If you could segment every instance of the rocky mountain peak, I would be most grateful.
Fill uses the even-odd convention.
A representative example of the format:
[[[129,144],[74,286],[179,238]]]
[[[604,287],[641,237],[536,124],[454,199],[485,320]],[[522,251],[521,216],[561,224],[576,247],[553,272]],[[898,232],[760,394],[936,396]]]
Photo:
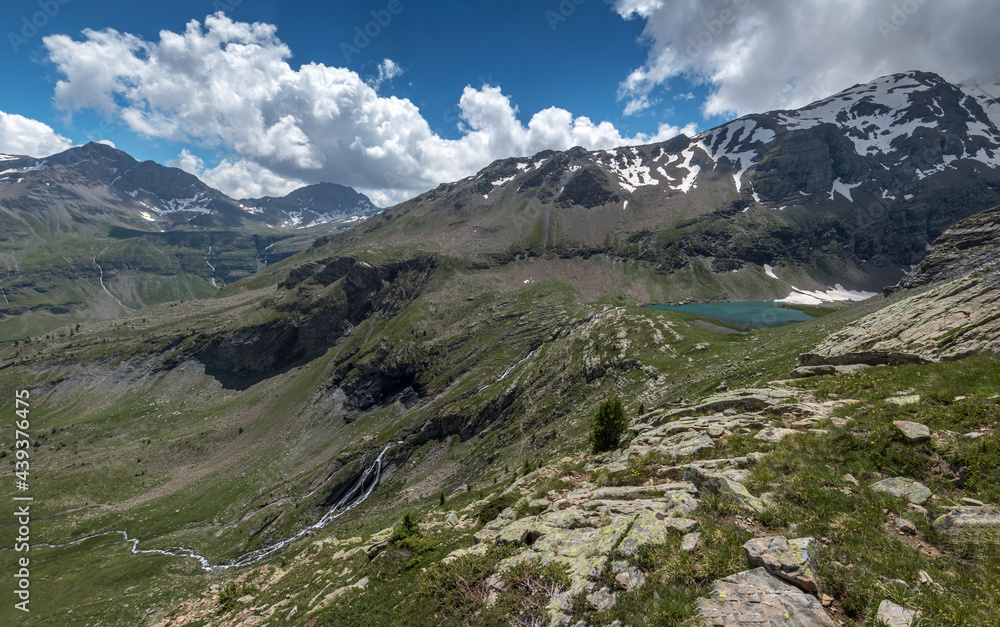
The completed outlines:
[[[337,184],[324,182],[299,188],[282,197],[265,197],[253,199],[244,199],[238,202],[243,211],[253,214],[261,213],[267,215],[269,222],[287,228],[301,228],[338,220],[357,220],[377,213],[381,210],[366,196],[349,187]]]
[[[111,167],[132,166],[139,162],[127,153],[106,144],[89,141],[86,145],[74,147],[46,158],[45,161],[52,165],[72,165],[86,161],[105,164]]]

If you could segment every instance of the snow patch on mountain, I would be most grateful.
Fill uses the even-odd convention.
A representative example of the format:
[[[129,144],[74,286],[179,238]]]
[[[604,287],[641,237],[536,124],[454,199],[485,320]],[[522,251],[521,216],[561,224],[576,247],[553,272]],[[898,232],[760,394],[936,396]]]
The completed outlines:
[[[969,158],[980,162],[993,168],[1000,168],[1000,150],[994,150],[988,151],[985,149],[980,149],[977,153]]]
[[[849,201],[853,203],[852,190],[860,186],[862,183],[857,183],[850,185],[843,183],[839,178],[835,180],[828,199],[832,201],[835,199],[835,194],[839,193]]]
[[[756,130],[749,143],[761,143],[766,144],[771,142],[776,138],[776,134],[773,130],[761,127]]]
[[[965,94],[975,99],[991,122],[995,130],[1000,128],[1000,83],[981,86],[974,83],[966,83],[959,86]],[[970,124],[969,131],[970,134],[981,134],[978,129],[976,131]]]
[[[858,155],[869,156],[891,152],[893,142],[900,138],[909,137],[919,128],[936,128],[937,120],[926,121],[919,119],[905,120],[912,94],[927,89],[925,85],[905,74],[883,77],[865,85],[856,86],[794,112],[782,112],[777,118],[789,130],[809,129],[824,124],[834,124],[846,129]]]
[[[862,301],[877,295],[876,293],[872,292],[848,290],[839,283],[825,291],[813,291],[803,290],[791,285],[792,291],[788,297],[774,301],[784,303],[806,305],[818,305],[827,302]]]
[[[211,209],[207,206],[211,199],[203,192],[200,192],[193,197],[188,198],[172,199],[165,201],[161,201],[166,207],[154,209],[161,215],[166,215],[176,213],[189,212],[205,214],[211,214]]]
[[[0,172],[0,176],[8,174],[20,174],[30,172],[41,171],[46,169],[49,167],[46,161],[42,161],[32,166],[14,169],[8,169]]]
[[[703,133],[696,137],[696,145],[702,149],[714,162],[713,168],[718,166],[719,160],[726,159],[737,171],[733,176],[737,192],[741,191],[743,175],[748,171],[759,157],[758,151],[746,147],[750,144],[757,143],[759,135],[764,142],[773,140],[775,133],[769,129],[757,128],[757,122],[751,119],[742,119]]]
[[[604,163],[602,159],[598,159],[597,163],[608,169],[618,177],[620,185],[629,192],[633,192],[639,187],[656,185],[660,182],[653,177],[649,166],[643,164],[643,160],[636,149],[632,148],[629,153],[617,155],[612,152],[612,158],[609,163]]]
[[[688,169],[688,175],[683,178],[679,185],[675,186],[669,186],[675,191],[681,191],[686,194],[694,187],[698,175],[701,169],[700,165],[692,164],[691,162],[695,155],[693,148],[690,147],[681,153],[683,160],[677,167]]]

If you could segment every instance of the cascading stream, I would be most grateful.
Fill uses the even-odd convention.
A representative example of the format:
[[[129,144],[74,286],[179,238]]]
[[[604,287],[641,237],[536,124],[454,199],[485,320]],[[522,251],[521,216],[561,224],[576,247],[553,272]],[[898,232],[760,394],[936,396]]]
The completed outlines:
[[[368,465],[352,486],[324,515],[319,521],[303,529],[293,536],[269,546],[254,550],[238,557],[228,563],[211,564],[207,558],[190,549],[182,547],[174,547],[170,549],[139,549],[139,538],[130,537],[127,531],[115,530],[89,536],[63,544],[40,543],[33,546],[51,548],[62,548],[77,545],[93,539],[108,536],[120,535],[123,542],[132,544],[131,552],[138,555],[149,554],[191,558],[197,560],[206,572],[245,567],[258,563],[280,551],[313,531],[325,528],[336,518],[363,503],[373,492],[381,480],[382,462],[385,454],[392,448],[403,443],[396,440],[387,444],[372,463]]]
[[[207,264],[211,269],[213,271],[213,275],[211,279],[211,285],[214,287],[218,287],[215,279],[216,269],[214,265],[209,261],[209,256],[211,255],[213,246],[211,244],[204,258]]]
[[[97,266],[99,270],[99,278],[100,284],[103,290],[117,302],[120,306],[125,307],[123,303],[109,291],[105,284],[103,280],[103,270],[101,266],[97,261],[97,257],[107,251],[111,247],[109,245],[97,255],[93,256],[93,261]]]

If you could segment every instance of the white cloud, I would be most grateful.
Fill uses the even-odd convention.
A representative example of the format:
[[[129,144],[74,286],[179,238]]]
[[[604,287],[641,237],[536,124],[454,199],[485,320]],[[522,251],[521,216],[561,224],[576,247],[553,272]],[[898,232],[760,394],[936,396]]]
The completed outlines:
[[[378,65],[378,75],[367,82],[377,91],[383,83],[387,81],[391,81],[395,78],[401,76],[406,72],[399,65],[390,59],[386,58]]]
[[[16,114],[10,114],[0,111],[0,153],[38,157],[44,157],[64,151],[73,146],[69,139],[58,134],[49,126],[39,121]]]
[[[167,162],[168,166],[175,167],[197,176],[207,184],[223,191],[235,199],[256,198],[269,195],[282,196],[307,184],[303,181],[281,176],[254,162],[245,160],[224,159],[214,168],[206,168],[202,159],[184,148],[177,158]]]
[[[112,30],[84,30],[82,42],[61,34],[44,38],[50,57],[65,78],[56,85],[56,105],[67,110],[87,108],[118,116],[133,130],[143,135],[217,148],[233,154],[214,167],[198,166],[206,178],[232,196],[259,195],[250,190],[276,194],[294,183],[335,182],[350,185],[387,205],[444,182],[462,179],[498,158],[532,154],[544,149],[567,149],[577,145],[597,149],[656,141],[679,129],[664,124],[654,138],[643,134],[624,138],[610,122],[596,123],[557,107],[539,111],[524,125],[508,96],[495,87],[465,88],[459,101],[461,137],[448,140],[434,133],[416,106],[410,100],[381,96],[355,72],[310,62],[294,70],[287,62],[292,52],[278,39],[274,25],[238,23],[218,12],[201,23],[191,20],[183,33],[161,32],[159,42],[150,42]],[[394,62],[384,60],[378,77],[388,80],[402,70]],[[178,162],[197,166],[182,155]],[[242,175],[259,178],[244,182]]]
[[[892,0],[884,3],[867,0],[671,0],[616,0],[615,9],[622,17],[646,19],[643,40],[649,44],[648,60],[623,80],[620,93],[627,100],[626,109],[640,106],[676,78],[710,85],[710,94],[702,109],[706,116],[749,113],[802,106],[857,83],[867,82],[879,76],[909,70],[933,71],[953,82],[973,80],[986,82],[996,77],[1000,45],[995,26],[1000,20],[1000,4],[992,0],[953,0],[945,3],[926,0]]]

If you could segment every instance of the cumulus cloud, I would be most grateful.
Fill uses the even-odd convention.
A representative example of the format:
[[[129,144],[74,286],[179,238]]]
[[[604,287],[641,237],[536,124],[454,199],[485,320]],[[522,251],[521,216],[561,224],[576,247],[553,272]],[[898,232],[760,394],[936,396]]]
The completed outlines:
[[[643,39],[649,46],[647,62],[623,79],[619,93],[628,111],[638,111],[660,90],[669,88],[672,80],[681,79],[710,86],[710,94],[702,108],[706,116],[750,113],[805,105],[842,89],[887,74],[915,69],[936,72],[952,82],[996,80],[1000,43],[995,26],[1000,19],[1000,4],[992,0],[953,0],[946,3],[927,0],[798,0],[794,2],[775,0],[616,0],[615,9],[623,18],[646,20]]]
[[[45,157],[68,149],[74,144],[68,139],[58,134],[49,126],[39,121],[16,114],[10,114],[0,111],[0,153],[38,157]]]
[[[403,75],[406,72],[399,65],[390,59],[386,58],[378,65],[378,75],[367,82],[376,90],[384,83],[398,77]]]
[[[312,62],[295,69],[287,63],[292,51],[278,38],[274,25],[235,22],[220,12],[200,22],[192,20],[181,34],[163,30],[157,43],[113,30],[85,30],[81,41],[61,34],[44,38],[50,57],[65,78],[56,84],[56,106],[69,110],[86,108],[117,116],[141,135],[221,149],[232,155],[209,169],[182,153],[178,161],[235,197],[280,192],[293,184],[329,181],[350,185],[387,205],[439,184],[468,176],[497,158],[532,154],[544,149],[566,149],[578,145],[595,149],[667,139],[683,129],[663,124],[656,135],[622,136],[612,124],[573,115],[564,109],[552,108],[535,113],[525,125],[508,96],[495,87],[465,88],[459,100],[461,137],[449,140],[434,133],[417,107],[410,100],[381,96],[355,72]],[[379,81],[390,80],[403,70],[387,59],[380,65]]]
[[[216,167],[206,168],[203,159],[193,154],[188,149],[183,149],[176,159],[168,161],[166,165],[178,168],[196,176],[211,186],[224,191],[235,199],[256,198],[264,196],[282,196],[307,184],[300,180],[279,175],[252,161],[229,158],[223,159]]]

